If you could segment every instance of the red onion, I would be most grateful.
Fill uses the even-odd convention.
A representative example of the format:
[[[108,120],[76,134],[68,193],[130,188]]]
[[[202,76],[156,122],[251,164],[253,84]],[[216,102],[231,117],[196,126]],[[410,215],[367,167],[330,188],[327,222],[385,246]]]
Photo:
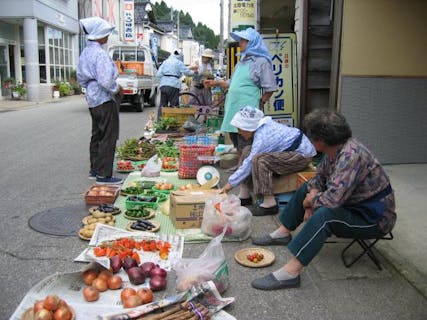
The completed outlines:
[[[138,265],[136,260],[128,256],[126,256],[123,261],[123,263],[122,265],[125,270],[127,270],[133,267],[137,267]]]
[[[149,277],[150,275],[150,271],[157,266],[152,262],[145,262],[140,265],[140,267],[144,270],[146,277]]]
[[[159,276],[165,278],[167,275],[167,271],[158,266],[157,266],[150,270],[150,277]]]
[[[150,286],[151,290],[156,291],[162,290],[166,288],[167,282],[165,277],[160,277],[162,276],[154,275],[156,276],[152,276],[150,280]]]
[[[145,282],[145,273],[143,269],[139,267],[133,267],[127,270],[127,271],[129,279],[132,284],[137,285],[141,284]]]
[[[122,262],[119,256],[117,254],[116,256],[112,256],[110,259],[110,267],[112,272],[115,273],[119,272],[122,266]]]

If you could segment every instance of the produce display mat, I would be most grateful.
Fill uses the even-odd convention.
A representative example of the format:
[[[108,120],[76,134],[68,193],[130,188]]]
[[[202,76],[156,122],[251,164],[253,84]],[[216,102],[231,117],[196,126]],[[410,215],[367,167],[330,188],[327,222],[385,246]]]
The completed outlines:
[[[184,229],[176,229],[169,217],[169,199],[168,201],[159,203],[156,215],[151,221],[158,222],[161,226],[159,233],[160,234],[178,235],[184,238],[184,243],[198,243],[209,242],[213,237],[207,235],[202,232],[200,228]],[[166,182],[174,184],[174,186],[178,187],[182,185],[193,184],[198,182],[194,179],[179,179],[177,172],[169,173],[161,172],[160,177],[152,178],[154,177],[145,177],[141,178],[140,172],[131,172],[125,180],[122,188],[124,188],[131,183],[136,180],[144,179],[152,181],[155,180],[161,182]],[[118,196],[114,205],[117,207],[122,208],[122,213],[116,216],[115,226],[118,228],[125,229],[129,221],[124,215],[125,207],[125,196]],[[224,237],[222,241],[227,242],[236,242],[241,240]]]

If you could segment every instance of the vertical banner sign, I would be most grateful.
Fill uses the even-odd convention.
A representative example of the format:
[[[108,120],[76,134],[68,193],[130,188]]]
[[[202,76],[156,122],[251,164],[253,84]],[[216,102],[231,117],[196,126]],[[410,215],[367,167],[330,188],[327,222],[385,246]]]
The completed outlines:
[[[293,126],[298,124],[297,84],[296,45],[295,38],[295,34],[262,34],[263,38],[272,58],[274,76],[276,81],[277,89],[273,94],[269,101],[265,104],[264,109],[265,114],[271,116],[280,122]]]
[[[124,10],[124,41],[130,42],[134,42],[135,40],[135,36],[134,15],[134,0],[123,0]]]
[[[231,31],[243,30],[249,27],[256,29],[257,13],[257,0],[230,0],[230,25]]]

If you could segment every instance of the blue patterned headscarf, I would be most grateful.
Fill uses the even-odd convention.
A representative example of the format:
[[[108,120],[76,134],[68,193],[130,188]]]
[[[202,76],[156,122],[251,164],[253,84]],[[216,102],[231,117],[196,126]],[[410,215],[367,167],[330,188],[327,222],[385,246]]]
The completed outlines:
[[[247,45],[246,50],[240,53],[242,60],[247,55],[249,55],[265,57],[271,64],[272,62],[270,54],[266,46],[265,45],[261,36],[255,29],[251,28],[247,28],[246,30],[238,31],[230,33],[231,37],[236,41],[240,41],[241,38],[248,40],[248,44]]]

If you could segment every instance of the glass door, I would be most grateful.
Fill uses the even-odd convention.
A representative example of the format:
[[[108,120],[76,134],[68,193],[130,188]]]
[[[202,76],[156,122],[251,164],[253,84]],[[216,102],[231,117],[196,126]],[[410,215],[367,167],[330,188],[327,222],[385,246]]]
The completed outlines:
[[[9,79],[8,66],[8,45],[0,44],[0,66],[1,86],[1,92],[2,96],[5,96],[9,94],[8,90],[5,90],[4,86],[4,82],[8,77]]]

